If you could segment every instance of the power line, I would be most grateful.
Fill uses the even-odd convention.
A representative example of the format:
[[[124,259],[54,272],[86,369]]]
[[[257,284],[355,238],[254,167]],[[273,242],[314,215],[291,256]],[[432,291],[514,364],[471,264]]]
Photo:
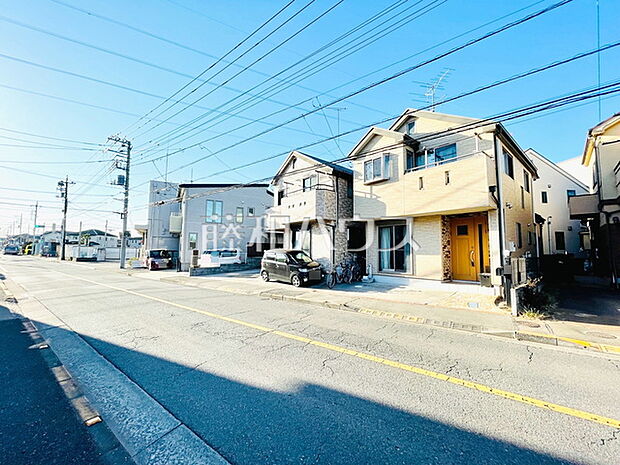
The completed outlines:
[[[73,143],[100,147],[102,144],[90,142],[83,141],[72,139],[55,137],[51,136],[38,134],[6,128],[0,127],[0,131],[4,131],[18,134],[47,139],[53,140]],[[6,137],[5,135],[1,137]]]
[[[493,82],[444,100],[437,104],[440,105],[473,95],[514,81],[581,59],[603,51],[605,51],[620,46],[620,41],[611,44],[607,44],[600,48],[580,53],[571,57],[556,61],[540,67],[502,79]],[[333,139],[342,135],[346,135],[375,126],[379,125],[399,117],[401,115],[393,115],[388,118],[366,125],[361,126],[328,138],[311,143],[292,150],[300,150],[320,144]],[[260,160],[265,161],[290,153],[290,150]],[[429,107],[423,107],[418,110],[424,110],[429,109]]]
[[[306,113],[292,118],[251,136],[243,140],[239,143],[227,146],[215,152],[217,154],[266,134],[316,112],[347,99],[360,94],[390,81],[443,58],[487,39],[507,30],[534,19],[569,3],[574,0],[563,0],[526,16],[476,38],[470,40],[465,43],[417,64],[406,68],[382,79],[351,92],[328,103],[315,108]],[[209,158],[210,155],[199,158],[172,171],[175,172]],[[199,142],[171,152],[170,155],[173,155],[189,148],[195,147],[206,141]],[[158,156],[155,160],[162,158]]]
[[[388,68],[394,65],[433,49],[439,46],[461,37],[507,17],[511,16],[538,4],[543,2],[540,0],[532,4],[514,11],[505,15],[488,22],[482,25],[443,41],[415,54],[374,71],[363,76],[366,77],[376,73],[377,72]],[[260,118],[254,121],[261,122],[263,120],[280,113],[287,109],[307,102],[313,99],[314,97],[301,102],[291,105],[287,108],[282,109]],[[328,93],[361,79],[360,77],[344,84],[342,84],[320,95],[328,95]],[[200,142],[204,143],[214,139],[212,138]],[[239,130],[241,127],[236,127],[233,131]],[[246,127],[249,125],[243,125],[242,127]],[[154,149],[146,149],[148,151]]]
[[[120,58],[122,58],[149,67],[187,78],[192,79],[192,75],[169,68],[118,52],[102,47],[72,38],[35,26],[0,15],[0,20],[11,24],[31,30],[72,43]],[[234,87],[224,86],[225,89],[238,93],[243,91]],[[268,101],[281,105],[287,105],[284,103],[273,99]],[[220,84],[208,82],[210,85],[217,86]],[[132,114],[130,115],[139,117],[142,115]]]
[[[0,165],[0,168],[4,169],[23,173],[36,176],[44,177],[57,180],[57,176],[54,176],[42,173],[35,172],[30,170],[26,170],[20,169],[13,167],[9,167]],[[111,187],[113,186],[97,185],[95,186],[102,187]],[[91,185],[90,183],[80,182],[77,183],[82,184]]]
[[[265,96],[268,92],[272,96],[308,78],[310,76],[300,74],[306,69],[316,65],[317,61],[315,61],[294,73],[294,82],[291,81],[290,76],[288,78],[278,79],[278,83],[271,87],[263,90],[259,93],[255,95],[250,94],[256,89],[292,69],[303,62],[308,60],[342,40],[378,20],[398,7],[407,2],[400,0],[389,5],[385,8],[346,32],[292,64],[240,94],[219,105],[215,108],[218,110],[248,94],[252,96],[229,110],[228,111],[236,111],[232,116],[239,116],[240,111],[237,109],[242,105],[253,100],[259,99],[259,101],[266,100]],[[433,3],[437,3],[438,0],[434,0],[431,4],[415,11],[401,21],[401,27],[407,24],[406,19],[410,19],[424,9]],[[213,118],[193,128],[168,140],[172,140],[182,136],[218,118]],[[206,117],[210,113],[205,113],[184,124],[185,128]],[[163,139],[182,129],[182,126],[172,131],[168,134],[158,136],[155,140],[161,143]],[[322,60],[358,39],[348,42],[344,45],[330,52],[318,61]],[[385,21],[389,21],[404,13],[406,9],[397,13]],[[312,97],[294,105],[298,107],[312,100]],[[361,33],[360,38],[371,32],[375,32],[375,29]],[[420,0],[411,6],[416,6],[424,0]],[[290,105],[282,110],[291,109]],[[282,89],[282,84],[289,84]],[[231,119],[229,117],[219,123]],[[336,62],[333,60],[328,66]],[[338,61],[344,57],[342,57],[335,61]],[[326,65],[321,69],[326,69]],[[369,43],[363,46],[371,45]],[[446,2],[444,0],[440,4]],[[244,110],[248,110],[247,106]],[[374,41],[378,40],[377,37]]]
[[[3,58],[47,70],[108,86],[150,97],[165,100],[166,97],[156,94],[138,89],[92,77],[53,67],[8,55],[0,53],[0,58]],[[115,108],[105,107],[63,97],[11,86],[0,84],[0,88],[5,88],[11,90],[44,97],[70,103],[125,115],[140,118],[140,114],[123,111]],[[169,120],[150,118],[151,121],[162,122],[174,126],[182,126],[183,124],[173,122]],[[194,107],[205,110],[221,113],[217,110],[206,106],[197,105]],[[239,118],[253,121],[253,119],[248,117],[238,116]],[[173,100],[184,105],[190,104],[180,100]],[[295,132],[306,133],[302,130],[294,129]],[[281,102],[273,101],[282,105],[287,105]],[[269,125],[268,122],[263,124]]]
[[[141,117],[135,124],[139,123],[142,120],[147,117],[153,112],[169,101],[200,78],[210,70],[225,59],[229,55],[240,47],[252,37],[288,8],[295,0],[291,0],[269,18],[261,24],[248,35],[243,40],[239,42],[232,48],[199,74],[161,103]],[[243,54],[228,64],[229,66],[234,63],[243,56]],[[262,42],[260,41],[244,53],[244,54]]]
[[[35,190],[31,189],[13,188],[8,187],[0,186],[0,190],[18,191],[21,192],[37,193],[44,194],[56,195],[56,191],[51,191]],[[101,197],[107,197],[110,195],[106,194],[89,194],[86,196]]]
[[[36,160],[2,160],[2,163],[21,164],[46,164],[69,165],[78,165],[100,163],[109,163],[109,160],[89,160],[79,161],[58,161]],[[4,144],[0,144],[1,147]]]
[[[426,141],[441,138],[458,133],[474,129],[520,118],[554,108],[558,108],[576,102],[598,98],[599,96],[620,93],[620,79],[608,85],[586,91],[581,91],[561,97],[526,106],[491,117],[478,120],[459,126],[420,137],[416,141]],[[399,142],[394,144],[377,148],[360,154],[354,158],[358,159],[404,145],[407,143]],[[237,189],[246,185],[267,181],[273,178],[273,176],[267,177],[236,185],[223,188],[219,192]],[[323,164],[317,163],[291,172],[289,175],[298,174],[305,171],[310,171]],[[237,170],[277,157],[273,156],[243,165],[233,168]],[[178,198],[152,203],[156,205],[179,202]],[[212,190],[206,193],[196,194],[192,197],[198,197],[215,194],[219,191]],[[336,163],[344,161],[352,161],[349,157],[330,161]],[[223,171],[206,177],[218,175],[228,171]]]
[[[282,46],[314,24],[332,11],[338,6],[343,3],[344,0],[339,0],[308,23],[280,42],[265,53],[256,59],[232,76],[228,78],[222,83],[193,102],[194,104],[202,100],[216,91],[268,56]],[[280,26],[280,27],[287,23],[300,13],[313,4],[317,0],[310,0],[306,5]],[[172,115],[173,118],[190,107],[185,107]],[[158,124],[139,135],[142,135],[149,131],[159,127],[161,123]],[[225,67],[213,76],[214,77],[221,72],[224,71],[227,67]],[[193,92],[201,87],[204,83],[194,89]],[[164,112],[162,112],[157,115],[160,115]]]

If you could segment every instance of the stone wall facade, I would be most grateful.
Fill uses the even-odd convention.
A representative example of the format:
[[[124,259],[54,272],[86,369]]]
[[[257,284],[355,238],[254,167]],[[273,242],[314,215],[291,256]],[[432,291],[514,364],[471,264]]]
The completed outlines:
[[[450,281],[452,278],[451,247],[451,230],[450,219],[446,216],[441,216],[441,237],[442,259],[442,266],[443,270],[442,281]]]

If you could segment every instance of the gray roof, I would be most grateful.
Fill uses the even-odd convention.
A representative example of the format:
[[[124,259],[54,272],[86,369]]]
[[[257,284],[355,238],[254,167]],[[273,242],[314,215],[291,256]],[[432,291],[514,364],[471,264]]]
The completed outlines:
[[[305,156],[314,160],[331,168],[335,171],[337,171],[343,174],[349,175],[353,176],[353,171],[350,169],[337,164],[320,158],[313,155],[310,155],[304,152],[299,152]]]

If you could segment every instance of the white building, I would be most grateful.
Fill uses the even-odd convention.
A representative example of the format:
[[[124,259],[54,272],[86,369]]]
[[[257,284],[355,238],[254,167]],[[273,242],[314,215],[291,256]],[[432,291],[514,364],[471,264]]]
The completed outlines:
[[[586,235],[580,233],[582,228],[579,220],[570,219],[570,213],[568,205],[569,197],[586,193],[588,192],[588,187],[571,174],[531,148],[525,151],[536,167],[540,178],[533,183],[535,213],[545,220],[539,235],[539,246],[542,254],[562,254],[567,253],[585,257],[584,248],[589,248]]]
[[[179,185],[175,183],[151,180],[149,187],[149,201],[146,227],[136,226],[136,229],[143,234],[143,248],[146,250],[156,250],[161,249],[175,251],[179,251],[180,215],[180,202],[170,202],[170,200],[176,199],[178,195]],[[179,218],[178,225],[174,224],[176,218]],[[171,226],[171,216],[173,221]]]
[[[267,242],[263,235],[263,223],[266,210],[273,202],[272,196],[267,190],[268,184],[180,184],[179,192],[182,220],[181,233],[179,241],[179,254],[183,271],[189,269],[194,252],[199,255],[206,250],[233,248],[239,249],[242,259],[254,253],[254,247],[259,243]]]

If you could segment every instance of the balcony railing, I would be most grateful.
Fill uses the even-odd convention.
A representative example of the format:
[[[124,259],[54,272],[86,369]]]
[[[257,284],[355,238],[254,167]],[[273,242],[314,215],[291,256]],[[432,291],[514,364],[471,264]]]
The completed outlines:
[[[404,172],[407,173],[418,171],[437,166],[441,166],[447,164],[457,162],[465,159],[470,158],[476,155],[486,153],[485,151],[479,151],[466,154],[458,155],[455,157],[442,160],[437,160],[433,162],[429,163],[425,163],[424,165],[415,166],[411,168],[405,168]]]

